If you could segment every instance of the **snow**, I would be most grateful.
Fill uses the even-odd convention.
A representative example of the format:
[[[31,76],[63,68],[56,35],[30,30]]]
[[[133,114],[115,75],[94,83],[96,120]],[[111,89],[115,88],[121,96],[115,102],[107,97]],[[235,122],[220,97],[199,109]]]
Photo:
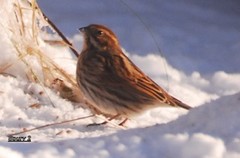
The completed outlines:
[[[207,104],[198,107],[192,110],[186,115],[181,116],[177,120],[164,124],[159,124],[145,128],[138,128],[123,130],[121,130],[109,135],[105,133],[101,136],[91,137],[87,136],[81,137],[71,137],[72,134],[62,133],[60,137],[56,136],[52,139],[53,135],[40,130],[36,136],[31,132],[32,138],[41,137],[39,134],[43,132],[46,134],[42,139],[47,136],[51,138],[43,140],[40,140],[36,143],[26,143],[22,148],[20,144],[13,145],[10,143],[0,143],[4,146],[0,149],[6,151],[13,150],[13,154],[19,154],[19,158],[25,153],[25,157],[41,157],[44,155],[51,157],[128,157],[130,153],[131,157],[160,157],[181,157],[185,158],[200,157],[212,157],[216,158],[227,157],[235,157],[240,156],[239,139],[240,129],[238,119],[237,119],[240,111],[239,107],[240,93],[230,96],[226,96]],[[92,127],[84,129],[91,133],[94,130],[103,130],[111,127]],[[77,131],[82,134],[85,132]],[[65,130],[68,128],[61,127]],[[71,126],[69,130],[73,130]]]
[[[25,75],[25,66],[19,60],[11,42],[12,38],[18,36],[13,34],[7,29],[12,23],[11,1],[0,1],[3,8],[0,12],[1,17],[0,22],[2,28],[0,31],[1,52],[0,67],[9,62],[13,64],[7,72],[15,75],[13,76],[0,74],[0,157],[9,158],[38,158],[42,157],[55,158],[89,158],[127,157],[140,158],[178,157],[183,158],[235,158],[240,157],[240,133],[239,116],[240,110],[239,106],[240,102],[240,74],[235,67],[237,65],[232,65],[233,71],[228,72],[223,69],[218,69],[206,75],[204,70],[199,71],[197,70],[191,71],[174,66],[169,60],[155,53],[141,54],[131,53],[125,50],[130,59],[155,81],[173,95],[185,102],[194,107],[189,112],[183,109],[165,108],[158,108],[147,111],[143,114],[127,122],[126,127],[118,127],[115,121],[106,125],[100,126],[87,127],[87,125],[96,122],[102,122],[105,117],[97,116],[63,124],[48,127],[21,134],[18,136],[31,136],[32,143],[18,143],[8,142],[8,134],[52,123],[91,115],[91,111],[75,105],[81,105],[62,98],[55,91],[40,84],[29,81]],[[70,74],[74,76],[75,72],[76,60],[69,50],[61,47],[48,45],[39,37],[39,46],[45,54]],[[187,12],[195,13],[195,9],[200,14],[201,18],[206,18],[205,11],[209,12],[210,18],[221,16],[223,13],[212,11],[204,7],[203,3],[187,4],[181,3],[180,8],[175,5],[172,6],[167,2],[161,7],[167,9],[173,8],[178,11],[184,12],[186,7],[193,6]],[[76,34],[70,38],[76,46],[81,50],[82,38],[80,34]],[[28,59],[33,61],[31,64],[36,71],[36,73],[40,73],[40,67],[35,58],[29,57]],[[181,30],[175,29],[168,27],[169,33],[174,32],[181,34]],[[170,48],[178,53],[179,46],[177,45]],[[230,55],[219,54],[222,58],[226,59]],[[208,31],[217,35],[214,29],[205,29]],[[17,38],[13,39],[21,43],[27,42]],[[194,21],[183,26],[186,27],[195,24]],[[195,62],[190,58],[186,58],[187,62]],[[211,62],[212,66],[217,67],[218,63]],[[225,49],[229,48],[227,44],[220,47]],[[233,15],[233,19],[228,19],[230,22],[236,18]],[[149,10],[147,5],[145,11]],[[185,32],[190,33],[191,29]],[[209,28],[211,24],[205,27]],[[193,50],[190,45],[189,49]]]

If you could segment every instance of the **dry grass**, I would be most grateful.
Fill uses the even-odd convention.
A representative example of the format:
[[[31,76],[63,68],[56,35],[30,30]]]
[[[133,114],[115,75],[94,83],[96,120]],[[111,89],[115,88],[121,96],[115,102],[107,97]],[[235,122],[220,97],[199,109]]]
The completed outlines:
[[[49,23],[45,16],[39,8],[37,4],[36,0],[24,1],[15,0],[14,7],[14,15],[16,16],[11,19],[11,25],[7,28],[18,38],[11,38],[11,42],[14,49],[17,54],[18,58],[17,60],[25,65],[25,70],[24,70],[26,78],[31,82],[35,82],[39,84],[44,88],[45,86],[48,87],[53,88],[59,92],[62,97],[76,102],[85,102],[77,86],[75,78],[69,74],[57,64],[48,56],[43,51],[39,45],[40,40],[43,42],[47,42],[40,38],[39,34],[45,30],[50,30],[48,33],[54,34],[54,32],[58,32]],[[15,62],[11,62],[1,66],[0,73],[6,73],[8,69],[14,66]],[[38,62],[38,64],[41,70],[41,73],[39,73],[39,69],[32,65],[32,61],[28,59],[33,59]],[[73,49],[72,45],[63,41],[57,43],[59,45],[60,43],[62,47],[70,47]],[[53,45],[57,42],[54,40],[48,40],[47,43]],[[10,74],[14,76],[16,74]]]

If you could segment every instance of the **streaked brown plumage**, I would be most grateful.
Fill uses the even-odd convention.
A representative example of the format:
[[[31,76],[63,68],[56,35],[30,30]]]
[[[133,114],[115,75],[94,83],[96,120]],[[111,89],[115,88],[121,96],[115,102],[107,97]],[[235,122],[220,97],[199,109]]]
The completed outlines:
[[[122,51],[117,38],[113,32],[105,26],[93,24],[86,27],[80,28],[80,30],[84,36],[84,44],[83,49],[78,59],[77,70],[77,81],[80,88],[85,96],[93,105],[97,109],[103,114],[110,116],[120,116],[127,118],[141,113],[148,109],[156,107],[166,106],[181,107],[185,109],[189,109],[192,108],[170,95],[146,75],[136,66],[129,59]]]

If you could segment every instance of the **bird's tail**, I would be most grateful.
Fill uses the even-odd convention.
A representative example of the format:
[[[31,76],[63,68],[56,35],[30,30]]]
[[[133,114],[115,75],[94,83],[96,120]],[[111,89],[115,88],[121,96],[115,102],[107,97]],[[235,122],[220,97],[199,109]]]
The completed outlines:
[[[171,99],[172,104],[171,102],[171,104],[175,106],[183,108],[187,110],[191,109],[192,107],[188,105],[173,97]]]

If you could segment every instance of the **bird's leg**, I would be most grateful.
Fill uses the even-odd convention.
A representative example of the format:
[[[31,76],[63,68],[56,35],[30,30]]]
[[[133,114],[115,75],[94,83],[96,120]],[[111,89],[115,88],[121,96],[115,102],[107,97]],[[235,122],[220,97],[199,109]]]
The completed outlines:
[[[120,114],[116,114],[118,115],[115,115],[111,117],[106,121],[105,121],[102,123],[100,124],[105,124],[114,119],[120,116]]]
[[[125,126],[124,125],[128,119],[129,118],[125,118],[122,122],[117,125],[121,126]]]
[[[115,115],[109,118],[108,120],[101,123],[95,123],[87,125],[87,127],[92,126],[104,125],[108,123],[110,121],[120,116],[120,114],[116,114],[118,115]]]

